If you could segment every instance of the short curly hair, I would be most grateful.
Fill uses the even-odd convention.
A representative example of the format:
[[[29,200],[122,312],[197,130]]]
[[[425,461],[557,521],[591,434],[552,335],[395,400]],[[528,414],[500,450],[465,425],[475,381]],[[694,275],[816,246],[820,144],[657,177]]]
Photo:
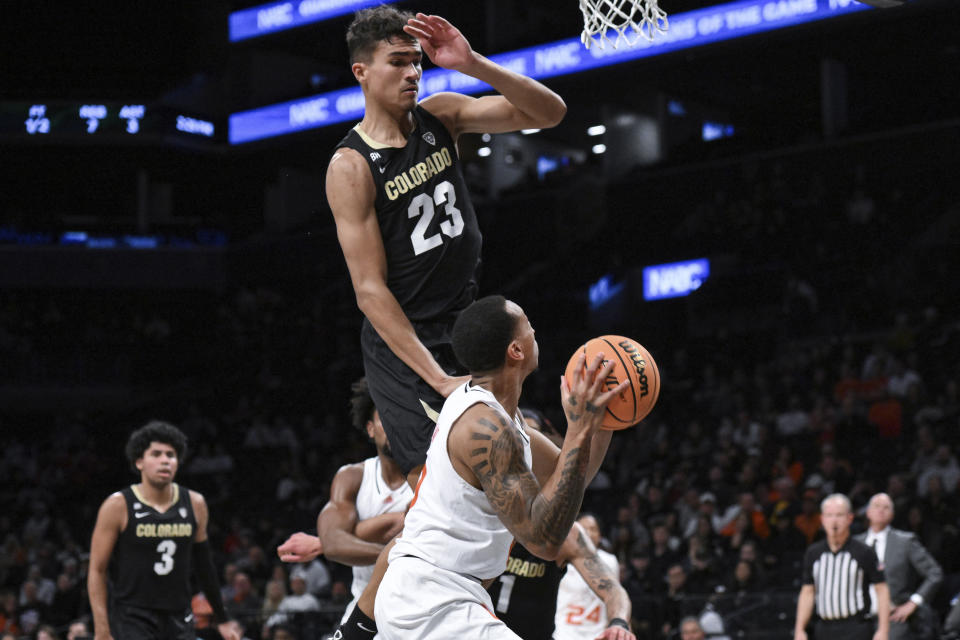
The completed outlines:
[[[348,27],[346,38],[351,64],[360,61],[369,61],[378,44],[383,41],[391,42],[397,38],[407,40],[412,42],[417,40],[402,30],[408,20],[414,17],[413,13],[399,10],[391,6],[382,5],[356,12],[354,19]]]
[[[182,464],[187,454],[187,437],[180,429],[169,423],[157,420],[152,420],[142,427],[134,431],[129,437],[125,448],[126,456],[132,468],[136,472],[136,461],[143,457],[152,442],[158,442],[172,446],[176,452],[178,461]]]
[[[351,420],[351,424],[362,433],[366,435],[366,425],[373,417],[376,408],[373,400],[370,394],[368,384],[365,377],[361,377],[351,385],[350,412]]]
[[[471,373],[482,373],[499,369],[505,362],[507,348],[515,336],[519,317],[511,314],[507,307],[507,301],[502,295],[490,295],[474,302],[461,312],[454,324],[452,332],[452,345],[456,356],[462,365]]]

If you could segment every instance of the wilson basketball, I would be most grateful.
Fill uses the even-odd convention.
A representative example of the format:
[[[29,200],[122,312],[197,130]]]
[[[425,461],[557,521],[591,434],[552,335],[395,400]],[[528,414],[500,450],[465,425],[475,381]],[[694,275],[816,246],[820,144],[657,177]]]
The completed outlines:
[[[628,379],[630,383],[626,389],[610,400],[601,427],[607,430],[619,430],[633,426],[645,418],[656,404],[660,390],[660,377],[656,363],[648,351],[636,341],[622,336],[606,335],[589,340],[575,351],[568,363],[565,374],[568,383],[572,384],[574,371],[580,353],[585,353],[585,366],[589,366],[596,354],[602,351],[606,361],[613,360],[614,367],[604,384],[605,389],[615,388],[623,379]]]

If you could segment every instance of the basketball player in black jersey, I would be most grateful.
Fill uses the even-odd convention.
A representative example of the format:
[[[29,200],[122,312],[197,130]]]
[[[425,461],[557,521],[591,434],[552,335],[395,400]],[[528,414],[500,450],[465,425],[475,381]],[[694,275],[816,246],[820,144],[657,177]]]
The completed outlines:
[[[346,35],[352,69],[365,98],[365,116],[338,145],[327,169],[326,192],[359,307],[365,316],[361,337],[365,374],[395,458],[413,486],[424,461],[436,414],[448,393],[468,379],[449,347],[453,319],[477,296],[476,271],[480,261],[481,235],[463,176],[456,142],[462,133],[495,133],[556,126],[567,112],[562,98],[540,83],[499,66],[474,51],[460,31],[440,16],[405,13],[387,5],[358,12]],[[476,98],[454,93],[437,93],[417,103],[423,52],[435,65],[463,73],[491,85],[500,94]],[[373,628],[373,595],[385,565],[381,565],[355,610],[363,630]]]
[[[228,625],[217,578],[207,539],[208,510],[203,495],[174,483],[175,474],[186,450],[186,436],[177,428],[164,422],[152,421],[132,433],[126,445],[127,458],[140,476],[140,482],[108,496],[100,508],[92,537],[88,581],[88,589],[97,640],[195,640],[191,603],[190,570],[195,565],[200,585],[212,607],[219,632],[225,640],[240,640],[236,630]],[[110,587],[108,607],[108,572]]]
[[[415,476],[423,462],[433,425],[422,402],[438,411],[448,392],[465,381],[449,347],[451,322],[477,295],[476,271],[480,260],[481,236],[457,155],[457,138],[468,131],[493,133],[555,126],[567,110],[561,98],[540,83],[507,70],[473,51],[461,32],[441,17],[406,13],[387,5],[359,12],[346,34],[352,68],[365,96],[365,116],[339,144],[329,164],[326,181],[327,194],[358,303],[366,318],[361,337],[366,377],[400,469]],[[417,102],[423,52],[438,66],[456,70],[490,84],[502,94],[477,98],[445,91]]]

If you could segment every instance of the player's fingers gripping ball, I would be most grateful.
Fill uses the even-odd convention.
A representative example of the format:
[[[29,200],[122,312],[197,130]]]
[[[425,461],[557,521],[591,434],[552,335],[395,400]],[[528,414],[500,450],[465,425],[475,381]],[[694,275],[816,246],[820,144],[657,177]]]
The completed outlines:
[[[612,361],[614,366],[602,383],[602,389],[607,390],[615,388],[625,379],[629,383],[625,389],[613,397],[608,404],[601,428],[608,430],[619,430],[633,426],[645,418],[654,407],[660,393],[660,375],[656,364],[649,352],[636,341],[622,336],[606,335],[589,340],[575,351],[568,363],[565,374],[568,385],[572,386],[575,380],[574,376],[577,365],[583,367],[594,360],[597,353],[602,351],[606,361]]]

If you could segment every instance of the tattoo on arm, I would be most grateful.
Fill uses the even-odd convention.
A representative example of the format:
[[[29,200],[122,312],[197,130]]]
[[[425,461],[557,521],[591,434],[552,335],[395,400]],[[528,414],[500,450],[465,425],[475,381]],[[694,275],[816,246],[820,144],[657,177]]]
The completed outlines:
[[[480,483],[494,509],[524,543],[558,545],[562,544],[580,508],[582,499],[589,452],[578,448],[567,453],[555,486],[542,489],[523,458],[523,443],[519,434],[503,416],[496,416],[498,424],[487,418],[481,418],[473,425],[470,437],[474,447],[469,455],[469,465]]]
[[[615,582],[609,568],[602,561],[596,551],[589,546],[584,535],[581,531],[577,538],[577,544],[583,555],[583,560],[581,574],[589,586],[604,600],[605,595],[613,590]]]

